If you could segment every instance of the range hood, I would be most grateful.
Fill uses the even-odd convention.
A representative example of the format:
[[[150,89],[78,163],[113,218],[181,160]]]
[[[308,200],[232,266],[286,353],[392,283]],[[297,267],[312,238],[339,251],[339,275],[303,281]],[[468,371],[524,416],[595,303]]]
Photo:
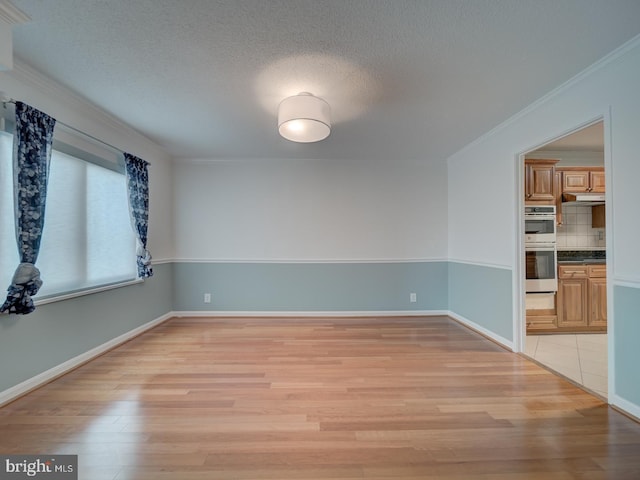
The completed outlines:
[[[562,198],[563,204],[576,204],[588,206],[605,205],[605,193],[563,193]]]

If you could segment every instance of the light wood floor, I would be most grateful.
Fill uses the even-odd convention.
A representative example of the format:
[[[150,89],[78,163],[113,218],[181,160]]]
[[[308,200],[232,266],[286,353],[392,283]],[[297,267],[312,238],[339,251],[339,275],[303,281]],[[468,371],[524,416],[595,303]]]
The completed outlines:
[[[640,425],[613,410],[589,394],[518,355],[510,353],[443,316],[419,318],[351,319],[227,319],[191,318],[171,320],[0,410],[0,453],[79,454],[80,480],[335,479],[410,479],[467,480],[536,479],[640,479]]]

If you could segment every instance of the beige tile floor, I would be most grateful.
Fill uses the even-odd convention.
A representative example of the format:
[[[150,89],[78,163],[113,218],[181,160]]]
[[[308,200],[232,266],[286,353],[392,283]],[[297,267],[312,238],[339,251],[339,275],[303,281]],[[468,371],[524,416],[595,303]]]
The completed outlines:
[[[607,334],[558,334],[554,335],[526,335],[525,354],[542,364],[600,395],[607,399],[608,384],[607,379]]]

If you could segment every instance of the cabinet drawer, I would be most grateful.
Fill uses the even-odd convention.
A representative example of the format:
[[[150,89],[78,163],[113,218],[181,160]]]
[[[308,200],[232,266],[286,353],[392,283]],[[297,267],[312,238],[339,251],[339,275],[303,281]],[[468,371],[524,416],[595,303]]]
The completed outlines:
[[[606,276],[606,265],[592,265],[588,267],[589,269],[589,277],[592,278],[605,278]]]
[[[563,278],[588,278],[589,274],[589,267],[585,265],[560,265],[558,268],[558,277],[562,279]]]
[[[558,325],[557,324],[557,315],[546,315],[532,316],[526,315],[527,330],[530,330],[528,331],[541,329],[542,330],[556,329]]]

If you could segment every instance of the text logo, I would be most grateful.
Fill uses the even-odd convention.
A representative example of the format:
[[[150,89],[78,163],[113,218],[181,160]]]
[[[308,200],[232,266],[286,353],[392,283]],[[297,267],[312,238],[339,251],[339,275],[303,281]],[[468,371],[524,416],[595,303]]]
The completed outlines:
[[[14,480],[29,479],[52,480],[78,480],[78,455],[0,455],[0,480]]]

